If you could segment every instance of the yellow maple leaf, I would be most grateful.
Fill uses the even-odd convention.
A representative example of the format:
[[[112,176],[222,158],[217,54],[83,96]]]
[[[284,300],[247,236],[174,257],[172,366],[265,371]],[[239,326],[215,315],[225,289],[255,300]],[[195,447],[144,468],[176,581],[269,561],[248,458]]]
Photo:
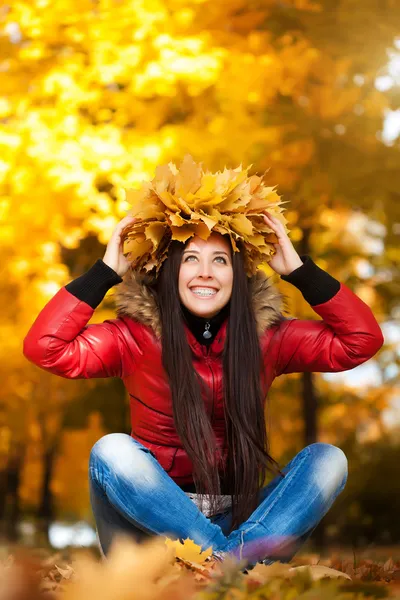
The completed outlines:
[[[212,555],[212,546],[205,550],[201,552],[201,546],[194,543],[194,541],[189,538],[186,538],[183,543],[179,540],[172,540],[166,537],[165,542],[168,547],[174,549],[176,557],[189,562],[198,563],[203,563],[206,559]]]

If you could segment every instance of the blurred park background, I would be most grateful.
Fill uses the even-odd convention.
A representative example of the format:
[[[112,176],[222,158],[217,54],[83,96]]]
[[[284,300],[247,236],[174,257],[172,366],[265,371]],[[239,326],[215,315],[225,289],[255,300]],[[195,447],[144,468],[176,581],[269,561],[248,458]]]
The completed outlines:
[[[341,446],[350,461],[347,487],[313,534],[313,544],[349,547],[400,546],[400,397],[399,374],[400,348],[400,151],[400,7],[397,0],[104,0],[12,0],[0,2],[0,234],[1,252],[0,525],[1,541],[35,545],[94,544],[94,523],[89,503],[87,469],[90,447],[106,432],[130,432],[127,395],[120,379],[69,380],[54,376],[29,363],[22,353],[22,341],[40,310],[58,290],[102,258],[112,230],[129,208],[122,190],[152,178],[157,164],[180,161],[187,152],[212,171],[252,164],[251,174],[269,169],[267,180],[283,195],[290,236],[299,254],[310,254],[316,263],[349,287],[370,306],[382,328],[386,343],[373,359],[349,372],[333,374],[292,374],[276,379],[269,395],[267,420],[272,454],[283,466],[304,446],[317,440]],[[295,287],[264,267],[289,300],[292,317],[319,319]],[[111,289],[90,322],[99,322],[115,316]]]

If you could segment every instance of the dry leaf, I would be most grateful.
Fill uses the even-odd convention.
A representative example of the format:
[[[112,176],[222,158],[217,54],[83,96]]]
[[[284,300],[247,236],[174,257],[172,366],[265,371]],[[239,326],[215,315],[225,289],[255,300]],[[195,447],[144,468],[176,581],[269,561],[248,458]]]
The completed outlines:
[[[72,578],[74,575],[75,574],[73,569],[69,566],[65,569],[63,569],[55,565],[55,567],[60,574],[63,578],[68,580]]]

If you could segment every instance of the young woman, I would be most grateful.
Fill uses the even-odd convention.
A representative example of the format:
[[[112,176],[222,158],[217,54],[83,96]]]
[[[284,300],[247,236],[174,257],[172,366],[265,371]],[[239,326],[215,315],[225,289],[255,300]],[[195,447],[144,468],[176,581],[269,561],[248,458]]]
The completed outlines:
[[[382,332],[369,307],[348,288],[316,265],[308,255],[299,257],[279,220],[265,212],[265,220],[277,236],[276,253],[268,264],[281,278],[297,287],[322,320],[287,319],[281,314],[283,298],[262,270],[250,278],[246,276],[242,245],[239,252],[232,252],[229,237],[213,231],[207,241],[195,236],[186,243],[173,241],[157,278],[136,274],[122,252],[121,234],[133,217],[125,217],[114,230],[103,258],[98,260],[89,271],[59,290],[41,311],[24,340],[24,355],[39,367],[65,378],[122,377],[130,398],[132,434],[111,433],[96,441],[89,460],[90,495],[102,552],[106,556],[114,535],[121,530],[140,540],[157,534],[183,540],[190,538],[204,550],[212,546],[214,556],[219,560],[230,554],[250,565],[290,560],[326,514],[347,481],[347,458],[341,449],[328,443],[314,443],[304,448],[281,470],[269,454],[265,422],[265,398],[274,378],[290,372],[337,372],[351,369],[373,357],[383,343]],[[108,289],[117,284],[116,298],[118,317],[99,324],[86,325]],[[274,479],[265,486],[267,469],[277,473]]]

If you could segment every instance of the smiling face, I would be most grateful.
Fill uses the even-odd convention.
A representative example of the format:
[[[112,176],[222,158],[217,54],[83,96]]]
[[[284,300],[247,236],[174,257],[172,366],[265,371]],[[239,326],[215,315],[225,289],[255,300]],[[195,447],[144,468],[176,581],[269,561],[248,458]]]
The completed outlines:
[[[207,241],[195,236],[190,240],[182,254],[179,275],[179,294],[182,304],[195,315],[206,318],[210,318],[218,313],[229,301],[232,293],[233,273],[231,257],[231,247],[229,241],[219,233],[212,232]]]

